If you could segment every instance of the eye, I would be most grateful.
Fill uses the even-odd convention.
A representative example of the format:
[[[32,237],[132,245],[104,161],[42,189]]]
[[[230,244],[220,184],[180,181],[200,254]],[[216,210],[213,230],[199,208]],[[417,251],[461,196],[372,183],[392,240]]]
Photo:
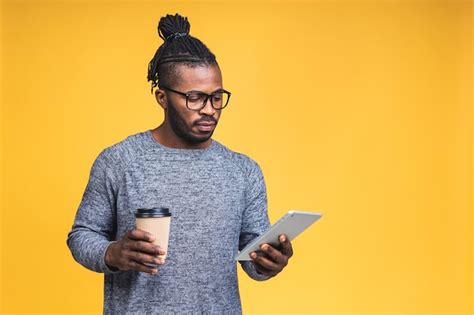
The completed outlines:
[[[202,101],[204,96],[202,94],[198,93],[191,93],[189,94],[188,95],[188,101],[193,102],[195,102]]]
[[[222,99],[222,94],[224,93],[219,92],[217,93],[215,93],[212,95],[213,101],[221,101]]]

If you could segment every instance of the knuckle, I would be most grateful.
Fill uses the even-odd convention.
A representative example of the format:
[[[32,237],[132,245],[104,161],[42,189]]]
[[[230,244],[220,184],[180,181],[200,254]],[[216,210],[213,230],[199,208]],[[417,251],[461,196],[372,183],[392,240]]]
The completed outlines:
[[[139,230],[135,229],[134,229],[130,231],[130,236],[133,240],[134,239],[138,237],[140,233],[139,234]]]
[[[149,250],[149,245],[145,242],[141,241],[139,242],[138,242],[137,246],[139,251],[144,252],[148,252]]]
[[[140,251],[144,250],[143,249],[143,246],[141,241],[138,241],[134,242],[134,249]]]
[[[142,247],[143,251],[145,251],[149,253],[157,252],[158,251],[156,247],[155,249],[155,245],[152,244],[147,242],[142,242]]]
[[[138,261],[142,260],[140,258],[141,254],[138,252],[134,251],[135,252],[132,252],[131,257],[134,261]]]
[[[122,254],[122,257],[127,258],[127,259],[131,257],[132,255],[132,251],[131,251],[128,249],[124,249],[121,254]]]
[[[154,260],[148,255],[141,253],[140,252],[137,256],[137,260],[143,263],[154,263]]]
[[[154,253],[158,253],[158,249],[152,244],[146,242],[142,242],[141,245],[141,250],[147,253],[153,254]]]
[[[146,259],[145,255],[142,253],[136,252],[134,256],[135,260],[142,262],[144,262]]]
[[[130,249],[130,242],[128,240],[124,240],[126,241],[123,241],[121,247],[123,250],[127,250]]]

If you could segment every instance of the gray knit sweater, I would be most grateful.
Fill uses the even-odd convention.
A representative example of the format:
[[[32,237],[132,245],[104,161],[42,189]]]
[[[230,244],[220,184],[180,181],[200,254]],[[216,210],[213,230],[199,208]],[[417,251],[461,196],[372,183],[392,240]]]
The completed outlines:
[[[92,271],[105,273],[104,314],[237,314],[242,313],[238,286],[235,254],[254,238],[269,228],[266,191],[263,175],[257,163],[245,155],[230,150],[215,140],[207,149],[174,149],[163,146],[152,137],[151,129],[128,137],[122,141],[103,150],[94,161],[87,186],[76,214],[75,220],[67,239],[67,243],[76,261]],[[158,274],[152,275],[135,271],[112,271],[105,264],[104,255],[108,246],[135,226],[134,211],[138,208],[155,207],[168,206],[172,215],[168,252],[166,263],[158,268]],[[243,262],[242,266],[246,273],[255,280],[267,280],[265,276],[257,273],[252,262]]]

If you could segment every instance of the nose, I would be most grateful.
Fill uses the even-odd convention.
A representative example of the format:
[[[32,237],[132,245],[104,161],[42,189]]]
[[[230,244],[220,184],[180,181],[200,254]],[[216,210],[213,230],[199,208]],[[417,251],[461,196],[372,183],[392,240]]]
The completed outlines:
[[[200,111],[200,113],[210,116],[214,115],[216,111],[213,107],[211,101],[211,97],[208,97],[205,102],[204,106]]]

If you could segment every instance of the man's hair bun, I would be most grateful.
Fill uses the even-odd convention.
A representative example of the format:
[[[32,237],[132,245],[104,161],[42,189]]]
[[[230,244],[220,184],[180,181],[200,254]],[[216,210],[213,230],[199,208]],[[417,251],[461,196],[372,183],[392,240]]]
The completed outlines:
[[[187,17],[183,17],[177,13],[174,16],[169,14],[161,18],[158,25],[158,34],[164,41],[168,41],[174,38],[189,35],[190,29],[190,24],[188,21]]]
[[[178,78],[177,66],[181,64],[193,67],[199,65],[217,65],[216,57],[205,44],[193,36],[189,35],[190,25],[187,18],[176,13],[175,15],[168,14],[161,18],[158,24],[158,34],[165,41],[157,50],[154,56],[148,64],[148,71],[147,80],[151,82],[151,93],[156,86],[171,86]]]

